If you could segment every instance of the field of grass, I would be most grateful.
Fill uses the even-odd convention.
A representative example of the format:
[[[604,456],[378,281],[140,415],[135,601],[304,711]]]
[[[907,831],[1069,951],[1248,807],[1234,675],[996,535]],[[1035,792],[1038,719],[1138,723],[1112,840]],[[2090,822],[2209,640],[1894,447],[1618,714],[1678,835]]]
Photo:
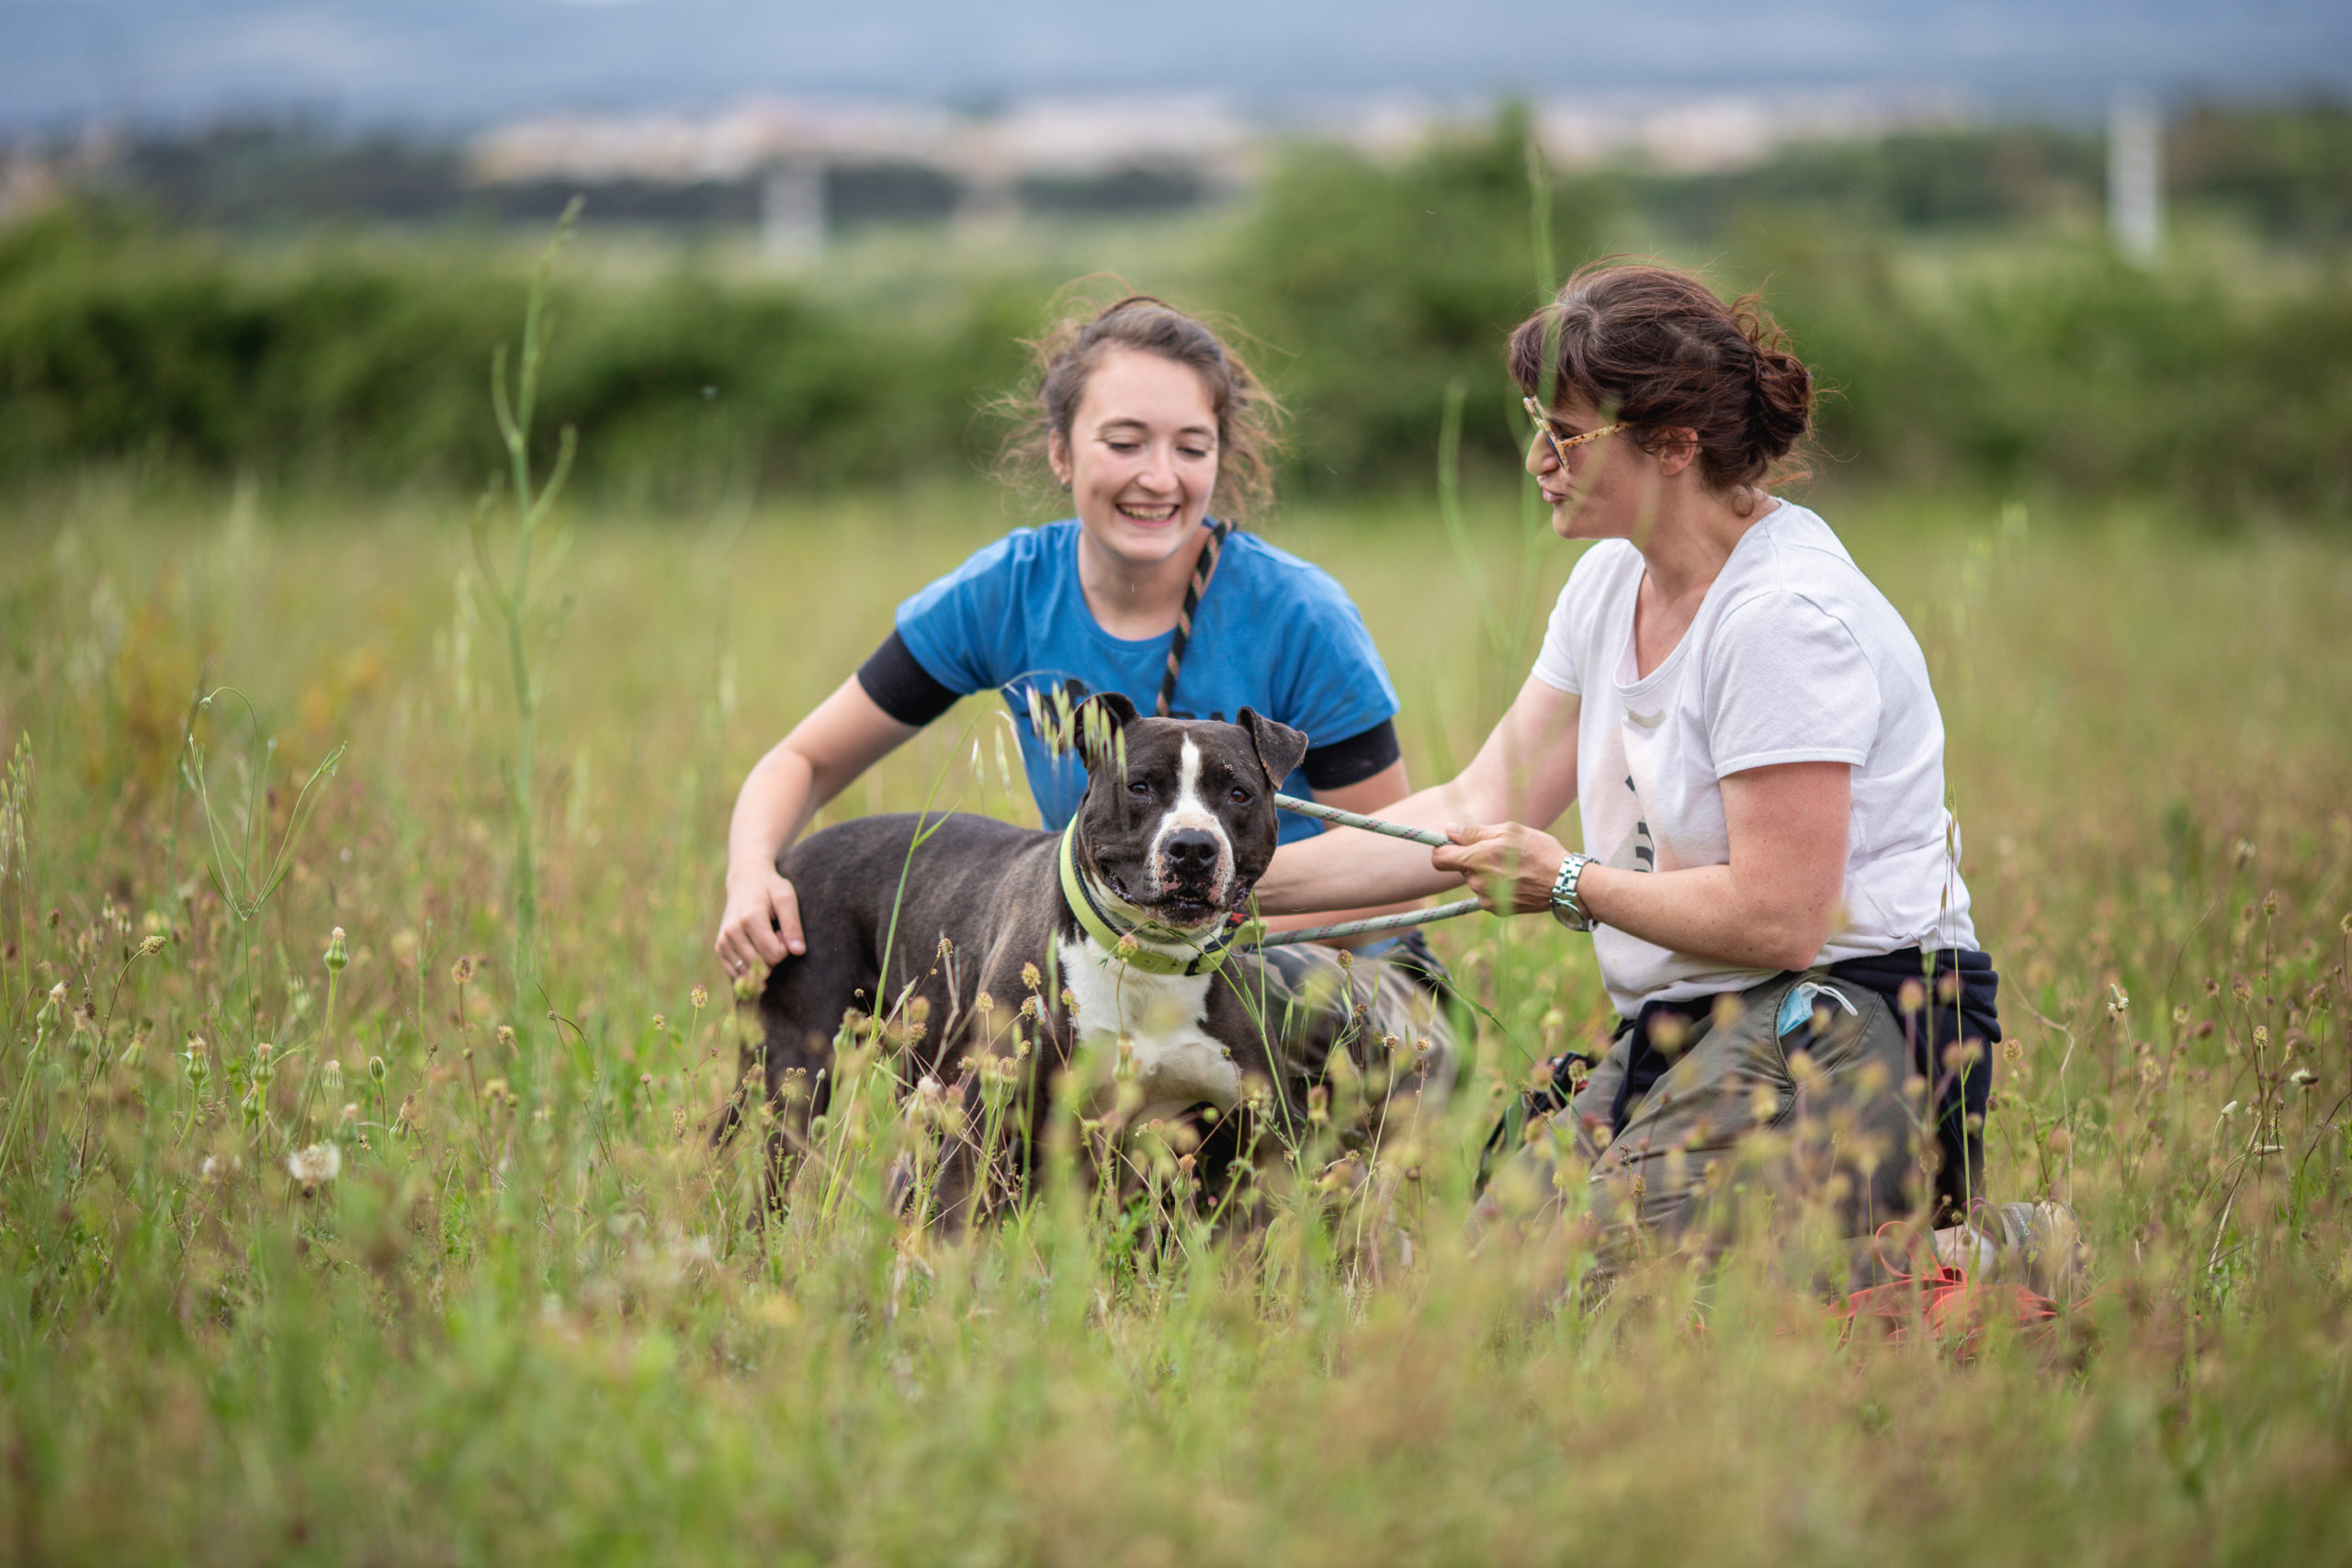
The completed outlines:
[[[1071,1180],[1005,1225],[950,1246],[887,1217],[881,1171],[915,1132],[853,1070],[820,1174],[763,1230],[749,1151],[711,1156],[699,1132],[735,1076],[738,1024],[709,953],[731,793],[752,759],[879,640],[896,599],[1018,518],[971,491],[724,506],[706,515],[575,514],[548,574],[534,802],[542,886],[543,996],[512,998],[503,773],[513,730],[505,650],[457,508],[254,491],[161,491],[98,478],[17,495],[0,515],[0,1549],[11,1561],[1093,1563],[2314,1562],[2352,1560],[2352,1246],[2345,965],[2352,934],[2352,566],[2339,540],[2256,531],[2224,541],[2155,514],[1860,493],[1821,503],[1927,645],[1941,695],[1979,931],[2001,964],[2006,1032],[1987,1140],[1995,1195],[2070,1199],[2095,1241],[2094,1294],[2050,1345],[1845,1342],[1822,1307],[1743,1253],[1704,1280],[1662,1270],[1588,1308],[1547,1306],[1568,1258],[1464,1239],[1469,1172],[1495,1108],[1531,1061],[1606,1021],[1589,947],[1544,920],[1455,922],[1435,940],[1490,1018],[1452,1117],[1420,1146],[1385,1150],[1352,1199],[1307,1154],[1261,1243],[1243,1247],[1095,1211]],[[1271,536],[1331,568],[1361,603],[1398,680],[1408,761],[1428,780],[1464,757],[1518,681],[1572,558],[1504,495],[1474,498],[1458,540],[1420,499],[1277,516]],[[833,810],[950,804],[1026,818],[998,761],[1001,721],[978,700],[956,710]],[[337,1173],[298,1182],[288,1156],[323,1144]],[[285,874],[246,919],[221,888],[263,886]]]

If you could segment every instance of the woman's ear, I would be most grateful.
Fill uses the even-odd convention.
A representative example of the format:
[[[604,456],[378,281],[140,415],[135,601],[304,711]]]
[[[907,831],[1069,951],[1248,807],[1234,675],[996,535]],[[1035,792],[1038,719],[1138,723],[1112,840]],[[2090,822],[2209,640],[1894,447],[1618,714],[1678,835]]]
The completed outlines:
[[[1048,434],[1047,451],[1048,467],[1057,482],[1066,488],[1071,484],[1071,461],[1069,443],[1065,434],[1059,431],[1053,431]]]
[[[1698,434],[1694,429],[1683,427],[1668,427],[1657,432],[1659,444],[1652,450],[1662,476],[1672,477],[1687,469],[1696,459],[1699,454]]]

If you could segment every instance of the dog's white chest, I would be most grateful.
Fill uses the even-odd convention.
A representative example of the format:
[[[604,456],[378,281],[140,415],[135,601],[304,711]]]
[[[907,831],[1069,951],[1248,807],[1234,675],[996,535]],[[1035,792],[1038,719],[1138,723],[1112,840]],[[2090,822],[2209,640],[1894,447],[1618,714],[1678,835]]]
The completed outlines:
[[[1057,957],[1061,977],[1075,1001],[1078,1030],[1083,1039],[1114,1045],[1124,1040],[1132,1049],[1136,1084],[1144,1095],[1136,1122],[1206,1101],[1227,1111],[1238,1104],[1240,1089],[1239,1072],[1228,1050],[1204,1028],[1210,976],[1164,976],[1149,974],[1117,962],[1091,936],[1059,943]]]

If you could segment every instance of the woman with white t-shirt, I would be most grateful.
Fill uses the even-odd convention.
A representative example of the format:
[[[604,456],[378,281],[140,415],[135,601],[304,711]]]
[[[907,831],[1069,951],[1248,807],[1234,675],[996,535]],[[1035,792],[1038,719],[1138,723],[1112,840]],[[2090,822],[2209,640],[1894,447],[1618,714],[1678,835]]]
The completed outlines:
[[[1764,488],[1808,430],[1813,378],[1752,297],[1728,306],[1698,279],[1662,266],[1594,264],[1512,335],[1510,366],[1541,426],[1528,457],[1563,538],[1593,540],[1561,594],[1531,678],[1463,774],[1385,809],[1390,819],[1448,830],[1453,843],[1432,852],[1353,831],[1282,848],[1258,895],[1267,911],[1364,905],[1435,893],[1468,880],[1497,913],[1551,912],[1573,930],[1589,931],[1622,1027],[1566,1118],[1590,1183],[1589,1219],[1605,1261],[1625,1257],[1637,1235],[1713,1237],[1709,1176],[1758,1128],[1788,1134],[1780,1177],[1834,1207],[1850,1236],[1932,1212],[1945,1260],[1974,1267],[2020,1256],[2045,1284],[2072,1266],[2073,1219],[2055,1205],[1977,1206],[1996,976],[1975,941],[1956,826],[1945,804],[1942,724],[1917,641],[1820,517]],[[1545,830],[1572,804],[1582,805],[1583,848],[1572,852]],[[1836,1145],[1805,1134],[1836,1124]]]

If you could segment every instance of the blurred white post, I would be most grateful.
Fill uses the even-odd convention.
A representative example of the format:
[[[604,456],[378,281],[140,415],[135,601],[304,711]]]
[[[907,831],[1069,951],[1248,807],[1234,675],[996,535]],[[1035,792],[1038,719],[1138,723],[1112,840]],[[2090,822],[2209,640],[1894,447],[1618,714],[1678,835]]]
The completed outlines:
[[[784,266],[814,261],[823,251],[826,235],[824,171],[821,162],[813,158],[797,158],[773,167],[763,180],[761,192],[762,255],[770,265]]]
[[[2109,127],[2108,193],[2110,232],[2118,252],[2141,267],[2154,265],[2162,248],[2162,124],[2154,103],[2143,93],[2119,92],[2112,101]]]

